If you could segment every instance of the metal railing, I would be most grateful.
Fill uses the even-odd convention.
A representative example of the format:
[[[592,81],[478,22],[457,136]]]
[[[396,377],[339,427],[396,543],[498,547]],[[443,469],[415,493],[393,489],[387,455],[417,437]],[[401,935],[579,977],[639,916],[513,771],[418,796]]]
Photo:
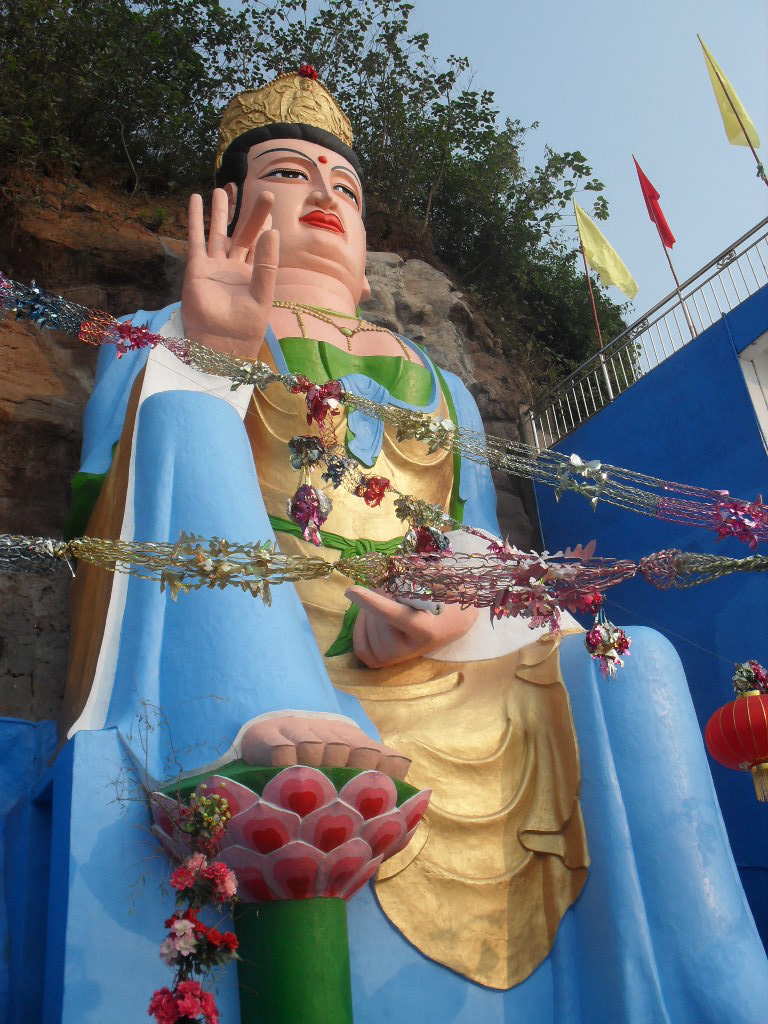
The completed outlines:
[[[534,444],[541,449],[550,447],[608,404],[624,391],[750,296],[768,283],[768,221],[767,217],[672,292],[605,346],[535,405],[526,415]]]

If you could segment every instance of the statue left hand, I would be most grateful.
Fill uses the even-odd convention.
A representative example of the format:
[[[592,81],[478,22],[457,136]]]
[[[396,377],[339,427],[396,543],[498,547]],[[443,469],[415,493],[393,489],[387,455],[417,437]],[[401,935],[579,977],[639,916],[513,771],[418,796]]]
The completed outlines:
[[[369,668],[382,668],[429,654],[464,635],[476,621],[478,608],[461,609],[459,605],[445,605],[440,615],[412,608],[378,592],[353,585],[346,592],[346,596],[361,609],[356,620],[353,633],[353,651]]]

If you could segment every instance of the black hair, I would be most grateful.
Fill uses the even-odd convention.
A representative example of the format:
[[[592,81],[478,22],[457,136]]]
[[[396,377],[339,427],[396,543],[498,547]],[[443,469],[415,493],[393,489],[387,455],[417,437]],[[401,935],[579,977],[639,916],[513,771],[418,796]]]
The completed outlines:
[[[215,182],[218,188],[233,182],[237,188],[237,196],[235,210],[227,232],[231,235],[239,215],[242,196],[242,187],[247,174],[247,156],[249,149],[253,146],[266,141],[290,139],[307,141],[336,152],[350,163],[363,183],[363,171],[356,153],[333,134],[323,129],[305,124],[277,123],[253,129],[237,137],[224,152],[221,165],[215,176]],[[365,216],[365,202],[363,198],[360,216]]]

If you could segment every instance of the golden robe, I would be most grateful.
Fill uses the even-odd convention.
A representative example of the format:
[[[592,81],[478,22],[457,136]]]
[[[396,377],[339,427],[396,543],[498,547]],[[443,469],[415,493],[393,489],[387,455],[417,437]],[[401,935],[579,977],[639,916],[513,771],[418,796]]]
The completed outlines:
[[[427,956],[489,987],[508,988],[527,978],[549,953],[561,918],[579,894],[587,876],[588,856],[579,800],[579,758],[568,697],[560,677],[556,641],[533,641],[521,650],[493,660],[454,663],[425,658],[386,669],[370,670],[351,653],[324,659],[334,685],[356,696],[379,730],[383,742],[413,759],[408,781],[434,793],[422,827],[407,848],[380,869],[376,883],[377,898],[394,924]],[[298,476],[290,467],[287,442],[293,435],[307,432],[304,399],[275,388],[255,393],[245,421],[267,510],[273,519],[286,519],[286,500],[296,488]],[[370,472],[390,479],[399,490],[448,509],[454,480],[453,454],[442,450],[429,455],[422,442],[396,442],[385,428],[382,450]],[[365,549],[365,541],[385,542],[404,533],[390,496],[373,511],[359,498],[341,489],[331,491],[333,508],[323,528]],[[296,584],[321,651],[328,651],[336,638],[349,603],[343,593],[352,582],[336,573],[326,581]],[[312,545],[288,533],[278,533],[279,546],[285,553],[320,554],[335,562],[340,552]],[[434,415],[448,416],[444,397]],[[337,435],[343,439],[347,423],[337,420]]]

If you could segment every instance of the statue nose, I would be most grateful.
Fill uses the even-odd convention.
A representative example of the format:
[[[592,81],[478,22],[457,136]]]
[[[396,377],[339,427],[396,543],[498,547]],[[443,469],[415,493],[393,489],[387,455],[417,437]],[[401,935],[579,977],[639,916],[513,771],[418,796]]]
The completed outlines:
[[[325,185],[314,189],[309,196],[309,201],[322,208],[326,208],[335,204],[335,196],[332,190]]]

